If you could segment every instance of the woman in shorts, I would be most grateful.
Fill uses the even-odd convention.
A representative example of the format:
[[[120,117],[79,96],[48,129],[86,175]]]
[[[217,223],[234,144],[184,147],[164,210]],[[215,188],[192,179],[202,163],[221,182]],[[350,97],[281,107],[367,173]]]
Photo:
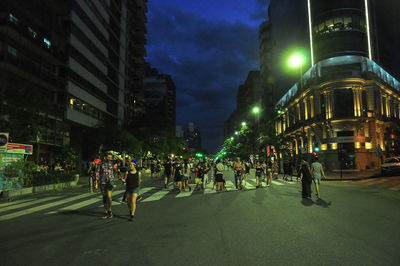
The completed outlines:
[[[256,178],[256,188],[262,187],[262,183],[263,171],[264,170],[262,165],[258,160],[255,165],[255,170],[256,170],[255,174]]]
[[[131,222],[135,215],[136,207],[136,200],[139,195],[139,186],[141,182],[141,173],[136,169],[136,165],[132,162],[130,162],[130,164],[126,172],[125,171],[125,176],[123,180],[126,184],[127,201],[129,210],[129,219]]]

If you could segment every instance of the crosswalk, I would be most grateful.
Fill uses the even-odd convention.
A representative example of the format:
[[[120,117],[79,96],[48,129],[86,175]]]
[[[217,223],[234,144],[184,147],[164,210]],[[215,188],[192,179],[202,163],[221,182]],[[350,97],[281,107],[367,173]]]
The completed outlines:
[[[87,193],[72,196],[62,195],[50,196],[42,198],[17,200],[18,201],[4,203],[0,203],[0,221],[5,221],[35,213],[43,213],[44,215],[48,215],[71,211],[76,211],[80,209],[94,205],[93,207],[98,208],[103,207],[102,200],[102,196],[99,194]],[[212,183],[209,183],[205,189],[198,191],[193,190],[195,185],[191,184],[192,188],[191,191],[187,190],[184,192],[178,193],[174,191],[166,190],[154,187],[147,187],[139,189],[142,196],[141,203],[146,203],[161,200],[167,197],[173,197],[179,199],[201,194],[214,194],[219,193],[212,187]],[[113,191],[113,206],[122,204],[121,202],[124,191],[123,189],[118,189]],[[248,179],[243,190],[251,190],[256,189],[255,179]],[[225,191],[237,191],[234,182],[227,180]],[[287,182],[280,180],[273,180],[272,185],[281,186],[287,184],[295,184],[295,182]]]

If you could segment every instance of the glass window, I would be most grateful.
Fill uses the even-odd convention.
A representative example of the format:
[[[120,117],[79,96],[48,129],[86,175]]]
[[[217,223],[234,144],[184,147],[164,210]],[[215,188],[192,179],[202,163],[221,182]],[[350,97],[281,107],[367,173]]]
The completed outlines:
[[[346,16],[342,19],[344,19],[344,28],[347,29],[351,29],[352,27],[352,20],[350,16]]]
[[[334,91],[334,113],[335,117],[343,117],[354,116],[354,108],[353,93],[351,89],[338,89]]]
[[[18,24],[19,22],[19,21],[14,15],[10,13],[9,16],[9,21],[13,23]]]
[[[8,48],[8,52],[13,55],[16,56],[17,56],[18,53],[16,48],[13,47],[9,45]]]
[[[36,32],[30,27],[28,27],[28,30],[30,34],[33,38],[36,38],[37,36],[37,32]]]
[[[43,41],[48,49],[49,48],[51,47],[51,43],[48,39],[44,38],[43,37]]]
[[[330,32],[331,30],[332,32],[334,25],[333,18],[331,19],[326,20],[326,26]]]

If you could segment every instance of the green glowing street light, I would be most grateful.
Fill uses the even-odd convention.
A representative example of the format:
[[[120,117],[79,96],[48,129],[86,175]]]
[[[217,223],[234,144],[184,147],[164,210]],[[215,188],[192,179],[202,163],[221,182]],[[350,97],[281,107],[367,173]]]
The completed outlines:
[[[240,133],[237,131],[235,131],[235,135],[238,135]]]
[[[296,54],[292,56],[289,60],[289,65],[294,68],[296,68],[303,65],[304,60],[303,56],[299,55],[300,54]]]
[[[229,138],[232,140],[234,140],[234,137]]]
[[[254,114],[258,114],[260,112],[260,108],[256,106],[252,109],[252,111]]]
[[[241,124],[242,126],[246,126],[246,122],[243,121]]]

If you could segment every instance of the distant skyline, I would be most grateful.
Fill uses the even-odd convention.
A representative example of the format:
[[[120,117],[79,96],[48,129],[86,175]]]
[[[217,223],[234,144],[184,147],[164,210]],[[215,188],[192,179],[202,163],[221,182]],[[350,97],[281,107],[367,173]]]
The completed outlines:
[[[258,50],[258,30],[260,23],[267,18],[267,0],[218,0],[189,1],[185,0],[150,0],[148,4],[148,8],[147,61],[160,72],[171,75],[177,88],[177,125],[185,126],[190,122],[195,123],[201,133],[203,146],[210,153],[215,153],[222,143],[223,123],[236,107],[236,95],[238,86],[244,82],[250,70],[259,69]]]

